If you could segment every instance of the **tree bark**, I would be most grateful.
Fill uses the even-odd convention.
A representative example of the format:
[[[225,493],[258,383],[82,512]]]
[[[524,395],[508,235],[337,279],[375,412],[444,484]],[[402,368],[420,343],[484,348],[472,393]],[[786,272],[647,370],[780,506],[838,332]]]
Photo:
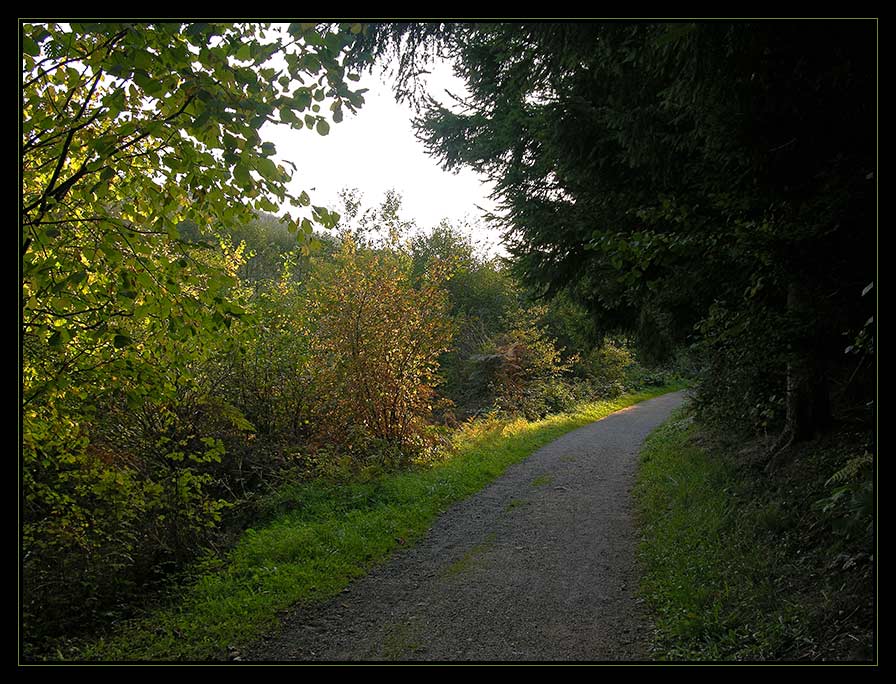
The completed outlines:
[[[809,440],[831,424],[830,402],[824,350],[826,342],[820,338],[819,311],[814,301],[811,288],[802,282],[796,281],[789,284],[787,302],[788,315],[795,324],[795,335],[792,341],[792,351],[787,365],[785,426],[783,432],[770,451],[767,470],[773,471],[780,465],[789,447],[796,442]]]

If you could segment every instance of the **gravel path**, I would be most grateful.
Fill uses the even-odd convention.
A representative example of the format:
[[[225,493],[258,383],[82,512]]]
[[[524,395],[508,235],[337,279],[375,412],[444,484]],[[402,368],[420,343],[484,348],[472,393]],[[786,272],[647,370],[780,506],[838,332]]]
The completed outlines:
[[[646,644],[649,625],[635,595],[638,580],[631,494],[638,452],[645,437],[684,400],[681,391],[638,404],[563,436],[516,465],[479,493],[459,503],[442,515],[419,544],[401,551],[327,603],[314,607],[298,607],[284,620],[282,633],[267,638],[242,656],[244,660],[310,661],[385,660],[464,661],[579,661],[642,660],[649,658]]]

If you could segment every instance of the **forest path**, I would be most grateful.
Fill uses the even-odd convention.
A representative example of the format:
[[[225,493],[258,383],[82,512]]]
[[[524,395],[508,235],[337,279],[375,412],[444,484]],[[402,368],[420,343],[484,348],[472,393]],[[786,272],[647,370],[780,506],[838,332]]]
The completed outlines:
[[[336,598],[317,606],[297,606],[284,622],[282,631],[245,653],[243,660],[314,661],[386,660],[463,661],[595,661],[647,659],[648,620],[636,598],[638,576],[632,495],[639,450],[646,436],[683,402],[683,392],[675,392],[629,407],[559,438],[509,469],[489,486],[443,513],[416,546],[397,552],[391,559],[352,584]]]

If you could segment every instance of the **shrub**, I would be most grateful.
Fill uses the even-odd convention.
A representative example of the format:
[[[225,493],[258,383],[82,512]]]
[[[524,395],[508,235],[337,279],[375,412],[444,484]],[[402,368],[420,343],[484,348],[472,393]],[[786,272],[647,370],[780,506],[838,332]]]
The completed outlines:
[[[73,420],[70,408],[65,419],[53,414],[52,406],[44,405],[25,413],[23,488],[25,503],[23,521],[23,613],[29,640],[35,643],[91,624],[98,616],[133,600],[142,589],[192,558],[206,545],[228,503],[219,497],[226,430],[222,427],[233,420],[213,404],[177,404],[177,411],[163,404],[147,402],[138,407],[106,398],[98,408]]]
[[[513,415],[523,415],[531,419],[539,418],[556,409],[561,411],[571,405],[571,393],[565,388],[561,389],[564,375],[568,373],[571,364],[562,363],[561,354],[554,342],[536,322],[533,314],[528,320],[524,319],[507,332],[491,338],[482,353],[472,356],[471,380],[476,384],[487,387],[493,399],[495,408],[500,412]]]
[[[597,393],[603,396],[610,397],[619,396],[629,385],[641,384],[631,382],[631,372],[637,367],[634,358],[628,347],[611,340],[606,340],[602,345],[593,349],[583,360],[580,364],[584,371],[584,375],[590,379]]]
[[[310,356],[307,292],[292,276],[297,263],[288,259],[282,264],[280,276],[276,280],[253,283],[256,291],[252,299],[253,319],[240,322],[232,328],[232,345],[217,356],[206,368],[206,374],[213,383],[216,392],[241,411],[262,437],[275,443],[293,443],[307,437],[309,430],[309,401],[312,394],[312,374],[309,368]]]
[[[327,268],[320,268],[313,287],[311,344],[315,392],[314,423],[317,433],[331,443],[346,444],[346,426],[351,425],[361,432],[364,439],[381,440],[403,451],[414,451],[420,446],[432,408],[435,386],[438,382],[438,357],[448,347],[451,331],[446,295],[441,283],[441,274],[436,266],[418,279],[416,287],[411,276],[410,261],[398,250],[358,249],[348,238]]]

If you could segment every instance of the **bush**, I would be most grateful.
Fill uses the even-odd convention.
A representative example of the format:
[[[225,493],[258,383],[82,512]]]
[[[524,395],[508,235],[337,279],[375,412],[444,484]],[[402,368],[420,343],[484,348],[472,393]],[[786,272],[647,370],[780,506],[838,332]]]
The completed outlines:
[[[615,397],[622,393],[628,388],[641,383],[632,383],[631,372],[637,368],[634,358],[628,347],[611,340],[606,340],[602,345],[593,349],[580,363],[580,367],[583,373],[591,382],[598,394],[605,397]]]
[[[571,393],[563,386],[563,376],[569,372],[570,365],[562,362],[560,352],[542,327],[538,326],[533,315],[528,320],[524,319],[507,332],[496,336],[488,341],[483,352],[472,356],[470,360],[472,365],[470,376],[473,383],[486,389],[485,393],[493,397],[494,409],[510,415],[523,415],[530,419],[539,418],[556,409],[561,411],[572,404]]]
[[[24,445],[23,612],[29,641],[34,643],[89,626],[97,617],[130,602],[173,569],[182,567],[206,546],[228,503],[222,499],[224,437],[233,436],[232,417],[214,404],[178,403],[176,410],[162,404],[128,405],[106,398],[96,415],[81,415],[76,422],[54,420],[49,406],[27,413]]]
[[[275,443],[294,443],[308,436],[313,376],[309,368],[310,358],[307,292],[293,278],[292,269],[297,265],[289,260],[282,264],[280,276],[275,280],[255,284],[256,292],[252,300],[254,317],[232,327],[233,344],[207,365],[206,374],[214,383],[215,391],[241,411],[262,437]]]
[[[329,443],[348,445],[346,425],[354,426],[365,440],[380,440],[409,455],[420,447],[432,409],[438,376],[438,357],[447,348],[451,333],[446,296],[437,266],[424,274],[414,287],[409,260],[398,250],[358,249],[347,239],[331,264],[319,270],[314,286],[311,340],[315,393],[313,419],[315,432]]]

